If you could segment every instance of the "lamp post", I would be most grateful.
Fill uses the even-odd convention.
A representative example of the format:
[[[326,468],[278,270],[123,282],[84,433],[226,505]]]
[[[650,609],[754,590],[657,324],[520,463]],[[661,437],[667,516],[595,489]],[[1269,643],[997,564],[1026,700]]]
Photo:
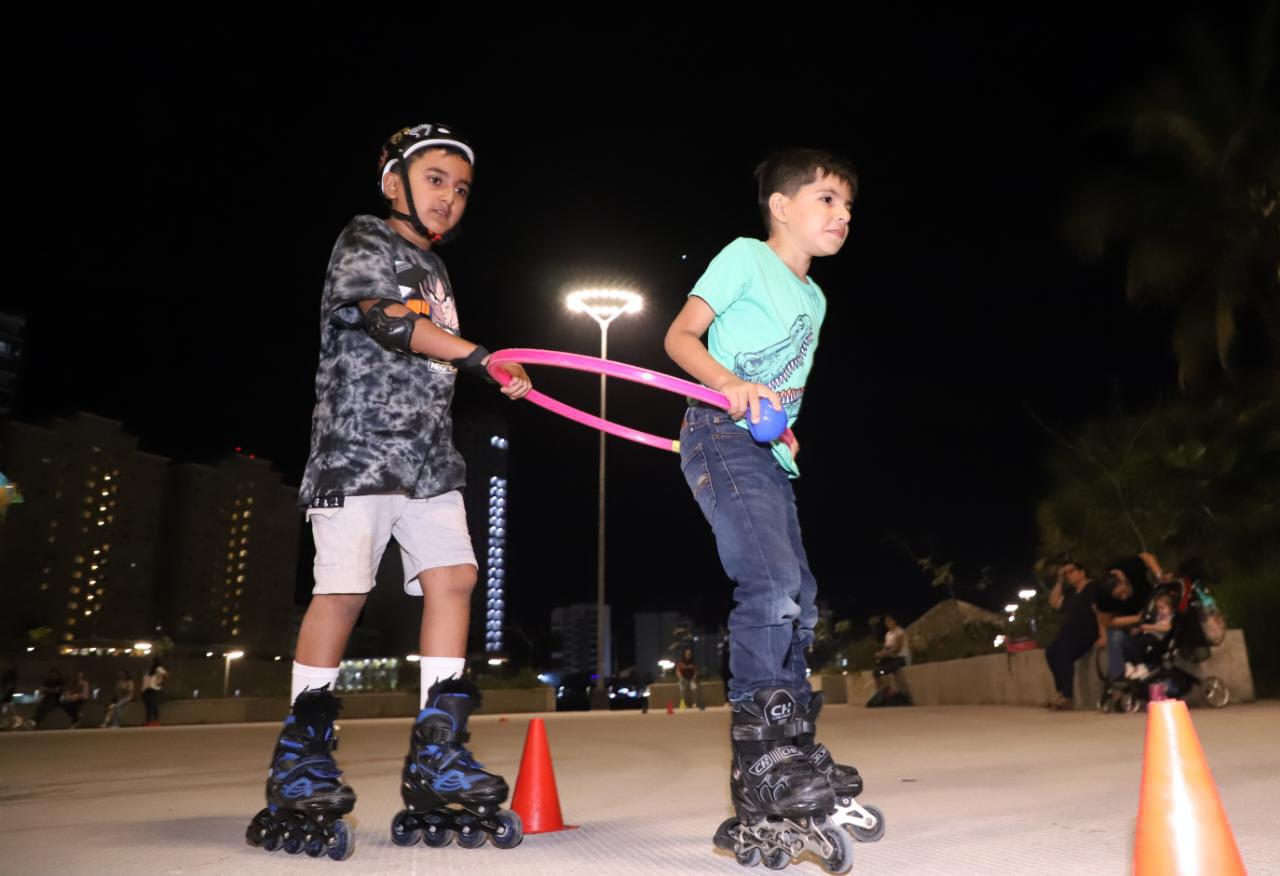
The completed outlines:
[[[613,321],[625,313],[638,313],[643,307],[643,297],[633,291],[617,289],[584,289],[568,293],[565,303],[571,312],[587,314],[598,323],[601,339],[600,358],[607,359],[608,328]],[[602,690],[605,686],[607,670],[605,658],[605,561],[606,445],[606,434],[602,431],[599,435],[598,543],[597,572],[597,684]],[[607,380],[603,373],[600,377],[600,417],[607,420]]]

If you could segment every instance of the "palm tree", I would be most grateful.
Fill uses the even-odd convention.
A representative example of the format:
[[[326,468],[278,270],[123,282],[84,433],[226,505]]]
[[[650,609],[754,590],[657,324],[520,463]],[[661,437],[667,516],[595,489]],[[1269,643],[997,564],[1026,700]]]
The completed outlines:
[[[1280,120],[1276,108],[1277,7],[1274,1],[1263,11],[1247,65],[1240,65],[1199,26],[1191,30],[1186,71],[1153,80],[1108,120],[1126,132],[1135,160],[1085,189],[1071,210],[1066,225],[1067,237],[1085,257],[1099,257],[1111,244],[1127,245],[1127,293],[1132,302],[1161,304],[1174,313],[1173,347],[1178,361],[1180,386],[1185,389],[1197,378],[1220,370],[1231,375],[1242,328],[1263,342],[1271,355],[1280,350]]]

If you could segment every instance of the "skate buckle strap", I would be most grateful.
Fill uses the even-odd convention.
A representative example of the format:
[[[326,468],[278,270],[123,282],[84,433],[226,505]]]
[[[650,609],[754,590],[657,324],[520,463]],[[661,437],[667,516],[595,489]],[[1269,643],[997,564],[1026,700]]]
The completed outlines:
[[[433,743],[450,743],[457,742],[464,745],[470,741],[470,731],[457,732],[440,724],[434,724],[424,730],[422,734],[425,741]]]
[[[771,741],[794,738],[805,733],[805,721],[794,720],[786,723],[773,725],[744,724],[732,726],[732,739],[736,741]]]
[[[781,746],[764,753],[751,765],[748,771],[754,776],[759,777],[775,767],[803,758],[803,753],[797,748],[793,746]]]

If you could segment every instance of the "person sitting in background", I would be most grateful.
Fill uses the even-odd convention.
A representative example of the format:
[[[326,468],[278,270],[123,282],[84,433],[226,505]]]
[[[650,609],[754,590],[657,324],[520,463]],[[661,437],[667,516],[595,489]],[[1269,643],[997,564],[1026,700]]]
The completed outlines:
[[[1107,578],[1102,582],[1095,603],[1099,622],[1105,631],[1108,657],[1108,677],[1113,683],[1124,678],[1124,644],[1131,629],[1141,622],[1143,611],[1150,597],[1150,592],[1144,560],[1139,557],[1120,558],[1109,565]]]
[[[1057,638],[1046,648],[1046,659],[1054,679],[1055,693],[1047,707],[1054,710],[1068,710],[1074,707],[1073,685],[1076,661],[1092,647],[1105,645],[1105,639],[1095,607],[1097,585],[1090,578],[1085,568],[1070,558],[1060,564],[1054,584],[1049,594],[1050,605],[1064,616]]]
[[[906,694],[895,689],[894,682],[895,673],[910,663],[911,654],[906,631],[898,622],[894,616],[886,614],[884,618],[885,629],[884,647],[875,652],[876,662],[873,673],[877,690],[867,705],[909,705],[910,701]]]
[[[121,727],[120,720],[120,713],[122,708],[135,697],[135,684],[130,673],[126,671],[121,671],[116,685],[115,696],[107,708],[101,727],[109,726],[117,728]]]

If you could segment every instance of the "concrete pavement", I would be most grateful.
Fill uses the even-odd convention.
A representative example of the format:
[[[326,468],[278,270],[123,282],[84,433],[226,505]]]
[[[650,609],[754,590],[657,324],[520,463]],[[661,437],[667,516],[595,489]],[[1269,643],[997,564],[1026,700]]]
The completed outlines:
[[[205,874],[320,873],[645,874],[740,873],[742,868],[710,843],[711,832],[731,812],[727,796],[727,713],[721,708],[704,712],[584,713],[545,715],[564,813],[577,830],[529,837],[516,850],[396,847],[389,840],[388,825],[399,808],[398,777],[407,744],[408,720],[380,719],[343,721],[339,762],[358,795],[355,857],[344,863],[267,853],[244,845],[243,828],[262,804],[262,786],[277,724],[0,733],[0,869],[7,873]],[[856,847],[855,874],[969,874],[1029,870],[1042,874],[1120,874],[1128,871],[1138,796],[1145,716],[1055,713],[1033,708],[961,706],[874,710],[834,704],[825,710],[819,735],[840,759],[860,767],[868,786],[861,800],[885,810],[889,831],[881,842]],[[1280,791],[1280,748],[1274,742],[1280,703],[1265,702],[1192,714],[1250,874],[1280,873],[1280,831],[1275,830]],[[473,748],[479,760],[514,781],[529,716],[473,718]],[[795,873],[821,873],[817,863],[806,860]]]

